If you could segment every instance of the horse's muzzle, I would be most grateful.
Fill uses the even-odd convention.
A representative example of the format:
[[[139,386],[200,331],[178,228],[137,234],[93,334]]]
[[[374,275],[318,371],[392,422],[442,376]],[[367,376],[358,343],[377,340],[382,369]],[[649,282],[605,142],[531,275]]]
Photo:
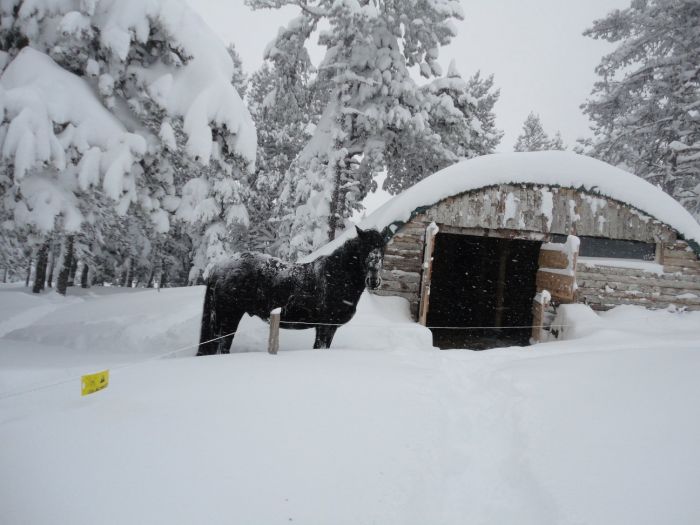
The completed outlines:
[[[380,277],[367,277],[365,281],[366,285],[369,289],[374,290],[378,289],[381,284],[382,281]]]

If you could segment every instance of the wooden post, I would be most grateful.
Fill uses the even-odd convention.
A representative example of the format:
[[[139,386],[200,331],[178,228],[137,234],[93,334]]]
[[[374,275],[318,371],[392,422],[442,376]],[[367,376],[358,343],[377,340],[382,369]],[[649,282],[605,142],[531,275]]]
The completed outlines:
[[[433,221],[426,229],[425,237],[424,254],[422,269],[422,273],[420,293],[419,315],[418,320],[419,324],[426,326],[427,322],[428,308],[429,302],[433,255],[435,244],[435,237],[439,231],[439,227]]]
[[[280,322],[281,308],[276,308],[271,312],[270,317],[270,324],[268,346],[268,353],[273,355],[277,354],[279,347],[279,334]]]
[[[535,295],[533,303],[533,317],[531,338],[531,342],[536,343],[542,341],[544,332],[545,315],[545,311],[549,304],[551,299],[551,295],[547,290],[543,290]]]

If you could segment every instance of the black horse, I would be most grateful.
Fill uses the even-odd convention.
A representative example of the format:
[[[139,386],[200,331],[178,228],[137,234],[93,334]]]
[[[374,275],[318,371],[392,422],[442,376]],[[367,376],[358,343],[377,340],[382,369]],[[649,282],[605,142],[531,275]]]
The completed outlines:
[[[281,327],[295,329],[316,328],[315,348],[329,348],[338,326],[347,323],[354,315],[357,303],[365,286],[375,289],[379,286],[384,237],[375,230],[362,230],[357,227],[357,237],[350,239],[328,256],[322,256],[309,263],[292,264],[273,257],[257,253],[244,253],[214,268],[207,279],[198,355],[210,355],[218,353],[228,353],[240,320],[245,313],[268,320],[272,309],[281,308]]]

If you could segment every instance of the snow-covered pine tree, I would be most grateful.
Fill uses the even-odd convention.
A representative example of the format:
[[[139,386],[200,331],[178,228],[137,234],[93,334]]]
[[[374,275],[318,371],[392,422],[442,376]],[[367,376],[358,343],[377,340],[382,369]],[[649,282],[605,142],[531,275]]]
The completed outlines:
[[[265,50],[265,64],[252,75],[248,95],[248,104],[258,132],[258,152],[255,172],[250,181],[250,199],[251,225],[249,233],[249,246],[253,249],[276,254],[283,240],[288,237],[283,228],[290,223],[280,219],[292,213],[285,199],[279,200],[281,187],[290,187],[293,181],[283,181],[293,161],[311,137],[327,97],[322,83],[315,82],[315,71],[304,44],[315,27],[313,20],[302,17],[280,30],[274,43]]]
[[[561,135],[560,131],[556,131],[554,138],[550,140],[548,147],[549,150],[565,150],[566,148]]]
[[[522,133],[517,137],[514,149],[517,152],[540,151],[549,149],[551,140],[544,130],[539,116],[532,111],[527,117],[523,124]]]
[[[493,76],[482,80],[479,71],[465,83],[453,62],[449,66],[447,76],[435,79],[421,88],[420,96],[429,116],[428,124],[434,134],[420,133],[415,134],[407,133],[395,137],[393,146],[385,156],[387,174],[383,188],[393,194],[397,194],[429,175],[455,162],[493,152],[503,136],[502,132],[496,128],[493,108],[500,94],[499,90],[493,90]]]
[[[603,18],[595,21],[584,35],[618,44],[615,50],[603,57],[595,71],[600,77],[583,109],[593,122],[595,136],[586,152],[598,158],[627,169],[661,187],[677,199],[700,221],[700,38],[700,3],[695,0],[634,0],[627,9],[613,11]]]
[[[494,76],[492,75],[483,78],[478,70],[467,82],[467,92],[476,103],[473,109],[472,122],[473,128],[470,134],[470,149],[474,152],[474,156],[486,155],[495,152],[503,137],[504,132],[496,127],[496,116],[494,108],[500,97],[500,89],[494,88]]]
[[[235,44],[229,43],[226,48],[233,63],[233,73],[231,81],[232,84],[241,98],[245,98],[248,84],[248,78],[243,69],[243,63],[239,53],[236,49]]]
[[[213,259],[233,249],[231,231],[246,225],[243,182],[255,159],[255,130],[249,115],[231,83],[235,70],[225,47],[183,1],[144,3],[136,0],[95,2],[38,0],[23,3],[11,0],[0,5],[0,38],[12,43],[2,62],[10,62],[0,80],[4,110],[0,136],[5,177],[12,198],[4,199],[15,225],[45,232],[57,227],[70,233],[80,228],[90,213],[107,202],[121,216],[138,207],[151,234],[169,231],[172,213],[181,211],[180,217],[187,222],[198,253],[196,275]],[[49,191],[54,205],[42,210],[34,204]],[[111,226],[94,221],[92,227],[102,232]]]
[[[462,18],[461,6],[457,0],[406,0],[401,3],[387,0],[317,0],[301,2],[294,0],[245,0],[254,8],[277,8],[287,5],[300,6],[303,18],[328,28],[320,33],[319,43],[327,50],[318,72],[327,84],[330,96],[312,138],[290,168],[294,187],[284,187],[282,197],[295,212],[289,218],[290,239],[286,255],[291,257],[307,252],[334,237],[374,184],[373,175],[384,166],[386,155],[396,135],[406,133],[419,134],[422,130],[431,135],[427,113],[421,105],[418,86],[409,73],[409,68],[416,65],[426,79],[442,73],[437,61],[440,46],[449,43],[455,34],[453,20]]]

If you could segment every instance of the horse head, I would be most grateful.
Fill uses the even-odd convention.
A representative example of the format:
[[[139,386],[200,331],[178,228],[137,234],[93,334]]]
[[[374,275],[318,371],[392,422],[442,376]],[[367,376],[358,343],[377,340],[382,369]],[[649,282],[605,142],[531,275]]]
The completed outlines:
[[[373,290],[378,288],[381,283],[381,275],[383,256],[383,249],[385,244],[385,240],[381,233],[376,230],[363,230],[356,226],[356,230],[362,247],[362,253],[366,255],[364,260],[365,278],[365,283],[367,287]]]

